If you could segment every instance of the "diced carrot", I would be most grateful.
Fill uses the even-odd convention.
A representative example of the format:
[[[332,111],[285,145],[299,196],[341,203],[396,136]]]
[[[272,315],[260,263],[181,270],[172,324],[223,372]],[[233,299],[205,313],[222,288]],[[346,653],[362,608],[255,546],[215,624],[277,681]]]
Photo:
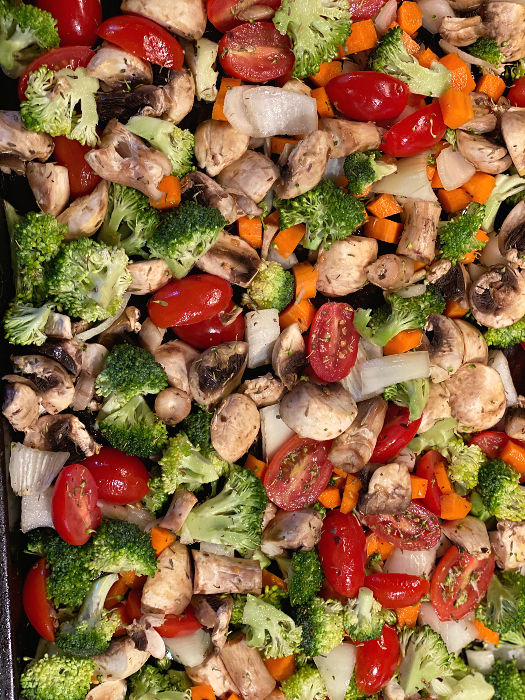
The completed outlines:
[[[405,0],[399,7],[397,13],[397,21],[400,27],[411,36],[417,32],[422,25],[422,13],[417,3],[409,0]]]
[[[478,250],[472,250],[463,255],[460,261],[464,264],[469,264],[475,261]],[[485,243],[489,241],[489,237],[485,232],[480,229],[475,236],[477,240]]]
[[[450,318],[460,318],[464,316],[468,313],[469,309],[470,308],[461,306],[458,302],[451,300],[447,300],[445,308],[444,315]]]
[[[290,145],[295,146],[299,143],[299,139],[294,138],[290,137],[285,137],[275,136],[271,138],[270,144],[272,153],[280,155],[284,151],[285,146]]]
[[[379,219],[390,217],[402,212],[402,207],[397,202],[391,194],[380,194],[377,198],[368,203],[366,207],[370,214]]]
[[[345,472],[343,469],[336,467],[333,468],[333,473],[338,476],[344,478],[345,480],[348,473],[349,472]]]
[[[295,279],[295,295],[297,299],[310,298],[315,298],[317,291],[318,270],[312,266],[309,262],[305,261],[295,265],[292,269]]]
[[[411,474],[410,477],[411,481],[412,495],[412,499],[421,499],[425,497],[428,487],[428,479]]]
[[[488,95],[495,103],[502,95],[506,88],[506,85],[503,79],[490,73],[488,73],[479,78],[476,87],[476,91]]]
[[[441,518],[447,520],[453,520],[465,518],[472,508],[472,504],[465,498],[464,498],[455,492],[443,495],[440,502],[441,508]]]
[[[501,451],[499,457],[520,474],[525,473],[525,448],[517,443],[509,439]]]
[[[449,495],[455,492],[450,481],[446,468],[445,464],[442,462],[438,462],[434,467],[434,473],[436,482],[440,490],[443,495]]]
[[[237,220],[238,236],[254,248],[260,248],[262,244],[262,235],[263,231],[262,226],[262,222],[260,217],[255,217],[251,218],[247,216],[242,216]]]
[[[280,230],[273,240],[272,245],[282,257],[286,259],[291,255],[306,233],[306,228],[304,224],[297,224],[286,229]]]
[[[191,688],[191,696],[192,700],[216,700],[216,696],[213,689],[210,685],[198,685]]]
[[[402,331],[395,336],[389,341],[386,344],[383,349],[384,355],[389,355],[400,354],[412,350],[420,344],[422,335],[421,331],[415,329],[413,330],[408,330]]]
[[[494,645],[498,645],[500,637],[499,633],[496,632],[487,627],[486,625],[476,618],[474,618],[473,621],[477,633],[476,638],[481,641],[489,643]]]
[[[315,308],[309,299],[302,299],[301,301],[290,304],[279,316],[280,329],[283,330],[290,325],[294,323],[298,323],[302,334],[310,327],[316,312]]]
[[[242,84],[240,79],[222,77],[218,93],[213,106],[212,115],[213,119],[224,121],[228,121],[223,111],[225,98],[228,90],[234,87],[240,86]]]
[[[421,602],[414,605],[394,609],[397,617],[397,623],[400,628],[405,626],[411,628],[415,627],[418,617],[421,605]]]
[[[293,674],[295,670],[295,658],[293,654],[285,657],[275,658],[266,658],[264,661],[266,667],[272,678],[279,682],[283,682]]]
[[[335,182],[339,187],[343,188],[343,189],[347,187],[348,183],[348,178],[343,174],[339,174],[335,180]]]
[[[309,76],[313,83],[319,87],[323,87],[334,78],[341,74],[342,70],[342,63],[336,60],[322,63],[319,70],[316,74]]]
[[[435,165],[427,165],[426,168],[427,179],[431,182],[437,169]]]
[[[325,88],[321,86],[311,91],[311,96],[316,100],[317,106],[317,111],[320,118],[333,118],[335,114],[330,101],[326,92]]]
[[[413,260],[414,273],[426,267],[426,263],[422,261],[419,261]]]
[[[376,553],[380,554],[383,560],[387,559],[394,549],[394,545],[382,539],[375,533],[372,530],[366,537],[366,551],[367,557],[369,557]]]
[[[269,214],[264,220],[264,224],[267,226],[274,226],[278,227],[279,225],[279,210],[275,210]]]
[[[347,475],[340,508],[340,512],[344,514],[350,513],[356,506],[359,498],[359,492],[362,487],[362,483],[360,479],[352,473]]]
[[[322,506],[328,509],[331,509],[339,507],[341,503],[341,495],[339,490],[337,486],[332,485],[323,490],[318,499]]]
[[[262,478],[267,466],[265,462],[256,458],[249,453],[244,464],[244,467],[254,472],[256,476],[260,479]]]
[[[175,541],[176,537],[174,533],[166,528],[158,527],[154,527],[151,531],[151,539],[153,548],[157,556],[158,556]]]
[[[108,610],[114,609],[119,606],[129,588],[125,582],[123,577],[119,576],[118,580],[111,586],[108,593],[104,604],[104,608]]]
[[[483,204],[487,201],[495,185],[495,176],[482,172],[477,172],[461,187],[470,194],[474,201]]]
[[[438,172],[437,168],[436,166],[434,174],[431,181],[431,187],[435,189],[443,189],[443,185]]]
[[[145,582],[145,576],[139,576],[133,571],[126,571],[128,572],[123,572],[119,575],[125,583],[129,588],[134,589],[142,588]]]
[[[241,698],[237,695],[234,693],[233,693],[228,696],[227,700],[241,700]]]
[[[262,586],[276,586],[286,591],[287,587],[286,582],[278,576],[270,572],[266,569],[262,569]]]
[[[450,129],[456,129],[474,118],[474,114],[472,102],[469,95],[455,88],[451,88],[439,97],[439,102],[444,122]]]
[[[450,53],[439,59],[439,62],[447,68],[451,73],[452,88],[453,87],[463,92],[468,93],[472,92],[476,86],[476,85],[468,65],[455,53]]]
[[[364,226],[364,232],[365,236],[389,243],[398,243],[400,239],[403,228],[403,224],[385,218],[381,219],[371,216]]]
[[[418,61],[420,65],[426,68],[430,68],[432,63],[438,60],[438,57],[431,49],[427,48],[426,49],[422,49],[418,51],[415,55],[415,57]]]
[[[457,188],[452,190],[446,190],[442,189],[438,190],[437,195],[439,201],[444,210],[448,213],[455,213],[463,209],[472,201],[472,197],[462,188]]]
[[[350,36],[347,39],[344,46],[344,50],[346,54],[352,54],[375,48],[378,38],[374,23],[372,19],[368,19],[366,20],[357,21],[352,24]]]
[[[161,210],[173,208],[179,205],[181,200],[181,190],[179,178],[173,175],[164,176],[157,186],[157,188],[164,194],[159,200],[149,199],[149,203],[153,208]]]

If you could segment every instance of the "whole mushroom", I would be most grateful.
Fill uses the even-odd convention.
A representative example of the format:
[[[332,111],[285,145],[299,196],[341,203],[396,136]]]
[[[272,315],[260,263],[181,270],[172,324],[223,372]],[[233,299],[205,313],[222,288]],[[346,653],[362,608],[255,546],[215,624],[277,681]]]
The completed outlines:
[[[460,432],[477,432],[489,429],[497,423],[503,417],[506,407],[506,400],[504,387],[498,372],[492,368],[478,363],[465,364],[450,378],[445,382],[445,386],[449,392],[449,400],[452,416],[458,421]]]
[[[219,455],[228,462],[233,463],[240,459],[248,450],[257,437],[260,427],[260,416],[256,404],[247,396],[243,394],[233,394],[228,396],[216,412],[211,422],[210,429],[210,434],[212,445]]]

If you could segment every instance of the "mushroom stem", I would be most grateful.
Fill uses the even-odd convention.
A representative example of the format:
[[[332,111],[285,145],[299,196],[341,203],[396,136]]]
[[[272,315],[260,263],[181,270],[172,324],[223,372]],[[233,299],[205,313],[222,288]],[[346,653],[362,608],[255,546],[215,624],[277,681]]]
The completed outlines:
[[[374,262],[366,268],[366,273],[368,281],[377,286],[387,291],[394,291],[408,285],[413,281],[414,271],[414,262],[409,258],[394,254],[386,254],[381,256]]]
[[[397,254],[427,264],[431,263],[435,256],[437,228],[441,212],[441,208],[438,203],[419,200],[406,200],[404,210],[406,216],[404,229],[397,247]]]

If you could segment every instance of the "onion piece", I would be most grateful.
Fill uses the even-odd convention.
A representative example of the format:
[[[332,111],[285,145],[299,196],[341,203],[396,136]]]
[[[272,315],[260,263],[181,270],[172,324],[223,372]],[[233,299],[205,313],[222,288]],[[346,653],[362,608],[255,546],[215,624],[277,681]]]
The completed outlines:
[[[334,181],[344,174],[344,165],[345,157],[339,158],[330,158],[327,163],[325,170],[323,174],[323,178],[334,180]]]
[[[396,292],[397,294],[403,298],[411,298],[419,296],[425,293],[427,287],[425,283],[416,283],[418,284],[413,284]]]
[[[289,270],[293,267],[298,263],[298,259],[295,253],[291,253],[288,258],[284,258],[279,254],[275,248],[270,247],[267,258],[267,260],[277,262],[286,270]]]
[[[483,266],[490,267],[496,265],[506,265],[508,262],[506,258],[501,254],[499,247],[497,234],[494,232],[488,234],[489,240],[483,248],[479,257],[479,261]]]
[[[487,645],[487,648],[493,653],[495,658],[499,658],[505,660],[515,660],[517,668],[520,670],[525,670],[525,647],[507,646],[502,644],[501,646],[496,647],[492,645]]]
[[[243,99],[243,95],[246,90],[250,90],[254,86],[248,85],[232,87],[227,91],[224,102],[224,114],[231,125],[238,131],[244,134],[252,135],[253,127],[247,115],[246,108]]]
[[[469,666],[478,671],[485,674],[489,672],[494,664],[495,658],[494,653],[487,649],[480,649],[470,650],[470,649],[466,651],[467,661]]]
[[[134,504],[124,505],[116,504],[105,501],[99,500],[97,504],[101,511],[103,517],[113,519],[127,521],[137,525],[142,531],[149,531],[156,521],[156,519],[148,509],[139,505]]]
[[[463,648],[476,639],[477,633],[476,629],[472,621],[475,617],[472,613],[458,621],[453,620],[449,621],[440,621],[431,603],[426,602],[421,605],[419,617],[420,624],[427,624],[437,633],[442,637],[448,649],[449,653],[458,654]]]
[[[54,488],[50,487],[42,491],[22,496],[21,501],[21,520],[20,527],[21,531],[25,533],[33,529],[44,527],[54,528],[52,516],[52,499]]]
[[[383,570],[386,573],[400,573],[418,576],[429,579],[434,567],[438,545],[429,550],[422,550],[412,551],[395,548],[391,553],[385,563]]]
[[[53,452],[35,449],[19,443],[12,443],[9,464],[10,479],[12,488],[16,495],[21,496],[40,493],[49,487],[62,469],[70,455],[70,452]]]
[[[211,646],[211,636],[207,631],[202,628],[189,635],[171,638],[164,638],[164,642],[167,648],[171,653],[176,661],[182,665],[188,667],[198,666],[203,662]]]
[[[387,176],[374,183],[371,188],[373,192],[391,194],[397,196],[401,196],[428,201],[437,201],[437,198],[428,179],[426,171],[430,150],[415,156],[397,159],[397,172]]]
[[[245,317],[245,337],[248,344],[248,368],[252,369],[267,364],[271,363],[271,357],[274,343],[280,335],[279,316],[277,309],[264,309],[247,313]]]
[[[376,31],[379,36],[383,36],[388,30],[392,22],[396,19],[397,9],[397,0],[387,0],[373,21],[375,26]]]
[[[347,390],[357,403],[371,397],[377,394],[369,394],[363,386],[361,374],[361,369],[364,363],[368,360],[374,359],[382,357],[383,351],[381,347],[368,342],[364,338],[360,338],[358,346],[358,350],[355,363],[347,376],[340,381],[341,385]]]
[[[280,416],[280,408],[279,404],[276,404],[264,407],[259,410],[261,425],[261,429],[262,447],[264,460],[268,463],[273,457],[280,447],[295,434],[284,422]]]
[[[476,65],[482,68],[487,72],[493,73],[503,72],[496,70],[495,66],[484,60],[476,57],[468,53],[463,51],[457,47],[443,39],[441,39],[438,44],[446,54],[455,53],[468,65]]]
[[[228,556],[233,557],[235,554],[235,550],[233,547],[207,542],[200,542],[199,548],[201,552],[202,551],[213,554],[223,556]]]
[[[422,13],[422,21],[423,27],[433,34],[438,34],[440,29],[441,24],[443,17],[455,17],[455,13],[447,0],[418,0],[418,5]]]
[[[436,158],[436,163],[438,174],[445,190],[452,190],[460,187],[464,184],[475,174],[476,170],[475,166],[465,159],[459,151],[455,151],[451,146],[442,150]]]
[[[349,643],[342,643],[336,647],[326,656],[315,656],[313,660],[318,669],[325,684],[328,696],[330,700],[344,700],[353,672],[356,660],[356,649],[354,645]]]
[[[507,406],[512,407],[518,405],[518,395],[514,385],[508,361],[502,350],[490,350],[487,364],[498,372],[502,381],[505,393]]]
[[[430,377],[430,370],[429,355],[427,351],[416,351],[408,353],[395,354],[367,361],[361,366],[361,379],[365,391],[373,396],[381,394],[387,386],[413,379],[426,378]]]
[[[115,320],[120,316],[126,307],[131,297],[131,293],[127,292],[123,295],[123,301],[118,311],[112,316],[101,323],[80,333],[75,336],[75,340],[80,341],[85,341],[95,336],[100,334],[112,325]]]

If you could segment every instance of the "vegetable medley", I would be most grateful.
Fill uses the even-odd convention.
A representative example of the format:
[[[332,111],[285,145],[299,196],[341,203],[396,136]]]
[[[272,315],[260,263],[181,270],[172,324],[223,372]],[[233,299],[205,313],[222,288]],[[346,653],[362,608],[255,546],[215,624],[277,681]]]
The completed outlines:
[[[21,499],[21,528],[31,563],[22,591],[25,613],[40,639],[20,678],[25,700],[404,700],[523,700],[525,693],[525,363],[525,9],[523,2],[484,0],[124,0],[116,17],[98,0],[0,0],[0,67],[18,85],[19,110],[0,110],[1,179],[15,290],[2,321],[11,347],[12,373],[3,377],[3,414],[13,429],[9,468],[12,489]]]

